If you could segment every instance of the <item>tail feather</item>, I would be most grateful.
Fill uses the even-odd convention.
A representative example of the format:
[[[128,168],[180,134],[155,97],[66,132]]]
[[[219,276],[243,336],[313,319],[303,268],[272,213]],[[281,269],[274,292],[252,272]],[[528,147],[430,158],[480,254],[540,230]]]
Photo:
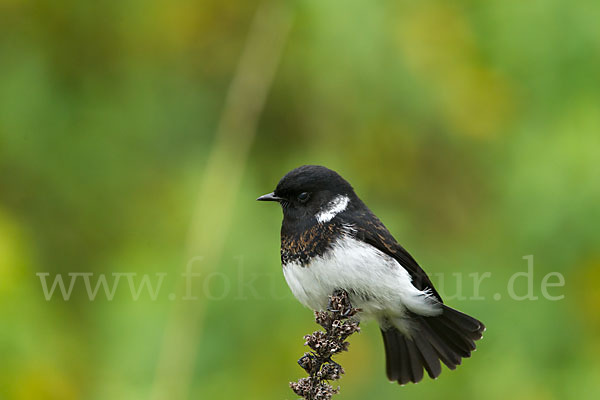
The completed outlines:
[[[462,329],[471,332],[477,332],[481,334],[485,329],[485,326],[481,322],[474,318],[466,314],[454,309],[444,305],[443,308],[443,315],[444,319],[452,322]]]
[[[471,353],[476,347],[474,341],[461,335],[452,329],[446,329],[445,326],[436,319],[429,319],[427,321],[430,327],[439,335],[440,339],[450,347],[459,357],[466,358],[470,357]]]
[[[408,381],[414,382],[418,382],[422,380],[423,376],[423,363],[420,354],[418,350],[412,341],[407,338],[402,336],[398,336],[399,340],[405,341],[403,342],[407,350],[409,361],[409,371],[411,379]]]
[[[399,381],[401,377],[400,371],[406,371],[406,367],[402,365],[406,360],[406,351],[400,345],[397,335],[396,336],[392,330],[382,331],[385,350],[391,354],[398,354],[398,357],[386,357],[386,372],[389,379],[393,381]]]
[[[396,381],[403,385],[410,382],[412,375],[411,370],[410,359],[406,342],[403,336],[399,335],[394,335],[397,341],[400,350],[399,354],[400,362],[399,366],[400,370],[398,372],[399,377]]]
[[[426,337],[428,338],[435,349],[441,361],[450,369],[455,369],[457,365],[461,365],[461,358],[459,353],[453,344],[454,343],[448,341],[443,334],[443,332],[439,332],[434,329],[427,319],[422,319],[421,325],[424,329]],[[459,352],[463,354],[465,353]]]
[[[442,325],[444,325],[446,330],[454,331],[464,338],[469,340],[473,342],[477,340],[481,339],[483,330],[479,331],[480,330],[471,331],[460,327],[455,323],[451,320],[445,319],[441,319],[440,321]]]
[[[429,376],[433,379],[437,378],[441,373],[441,367],[439,359],[440,357],[434,349],[429,336],[426,340],[424,335],[416,335],[413,339],[421,355],[422,359],[422,363]]]
[[[442,304],[443,311],[441,315],[428,317],[411,314],[411,333],[407,336],[386,320],[383,324],[382,332],[386,354],[386,370],[388,378],[401,384],[412,382],[416,383],[422,380],[425,369],[431,378],[437,378],[441,373],[440,359],[450,370],[461,364],[462,358],[470,357],[471,351],[475,350],[475,341],[481,339],[485,326],[476,319]]]
[[[413,380],[413,367],[416,371],[420,366],[420,362],[417,357],[413,357],[409,354],[405,338],[395,329],[390,329],[386,330],[382,330],[382,334],[387,355],[388,354],[395,355],[397,356],[386,356],[386,371],[388,378],[392,381],[396,381],[401,384],[405,384]]]

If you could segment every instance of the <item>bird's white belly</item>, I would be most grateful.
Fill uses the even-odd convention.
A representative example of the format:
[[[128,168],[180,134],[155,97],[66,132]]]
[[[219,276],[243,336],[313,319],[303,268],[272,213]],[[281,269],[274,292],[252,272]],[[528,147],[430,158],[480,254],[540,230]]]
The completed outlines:
[[[304,305],[314,310],[322,310],[326,308],[329,296],[337,289],[346,290],[354,307],[361,308],[363,318],[376,318],[380,315],[402,317],[407,309],[421,315],[435,315],[439,313],[439,306],[429,293],[417,289],[412,284],[410,275],[396,260],[372,246],[349,236],[345,235],[339,238],[330,250],[322,256],[314,257],[309,264],[304,266],[295,262],[283,266],[284,276],[294,296]]]

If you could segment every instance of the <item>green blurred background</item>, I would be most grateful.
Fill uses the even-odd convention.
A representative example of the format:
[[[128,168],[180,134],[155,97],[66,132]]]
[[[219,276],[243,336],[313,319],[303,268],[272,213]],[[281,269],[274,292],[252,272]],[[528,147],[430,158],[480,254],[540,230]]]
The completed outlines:
[[[600,249],[598,245],[600,121],[600,3],[594,0],[328,1],[257,2],[134,0],[108,1],[0,0],[0,399],[294,399],[287,383],[304,374],[295,362],[304,352],[302,336],[316,329],[311,313],[292,298],[281,273],[278,254],[281,211],[274,205],[255,203],[254,198],[272,190],[281,176],[291,168],[308,163],[323,164],[340,172],[429,273],[442,275],[448,303],[483,320],[489,328],[475,355],[455,371],[444,371],[438,380],[402,387],[386,382],[382,343],[376,324],[365,324],[339,362],[346,368],[338,399],[390,398],[431,399],[600,399]],[[136,273],[154,282],[167,273],[155,301],[145,291],[135,301],[123,276],[112,301],[102,291],[91,301],[79,276],[69,301],[56,294],[46,301],[38,272],[48,273],[49,284],[58,273],[89,272],[94,286],[100,274]],[[534,255],[534,301],[509,299],[506,285],[513,273],[527,270],[526,255]],[[554,271],[564,274],[565,286],[549,289],[564,300],[543,299],[540,287],[544,275]],[[193,278],[193,300],[184,300],[187,287],[181,275],[189,261],[198,277]],[[477,301],[470,273],[492,273],[481,284]],[[457,298],[456,275],[461,273],[463,298]],[[526,281],[519,278],[516,293],[527,293]]]

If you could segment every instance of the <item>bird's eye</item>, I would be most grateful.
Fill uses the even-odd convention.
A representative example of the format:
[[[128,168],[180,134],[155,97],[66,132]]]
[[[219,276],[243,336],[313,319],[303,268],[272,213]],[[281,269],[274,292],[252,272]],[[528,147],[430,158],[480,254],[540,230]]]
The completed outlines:
[[[305,203],[309,198],[310,197],[309,193],[305,192],[303,192],[299,194],[297,198],[301,203]]]

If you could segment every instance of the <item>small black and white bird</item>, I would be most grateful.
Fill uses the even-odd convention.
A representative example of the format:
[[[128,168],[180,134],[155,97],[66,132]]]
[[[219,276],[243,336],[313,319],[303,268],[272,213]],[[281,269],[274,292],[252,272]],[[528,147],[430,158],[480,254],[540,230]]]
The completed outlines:
[[[295,297],[304,305],[314,310],[326,310],[329,295],[340,288],[348,293],[353,306],[361,309],[360,319],[377,319],[382,333],[386,355],[386,370],[388,379],[403,384],[422,381],[424,368],[431,378],[437,378],[441,372],[440,359],[449,369],[455,369],[475,348],[475,341],[481,338],[485,327],[480,321],[445,305],[427,275],[408,252],[398,243],[382,223],[358,197],[350,184],[334,171],[322,166],[306,165],[290,171],[279,182],[274,192],[261,196],[256,200],[280,202],[283,212],[281,235],[281,259],[285,278]]]

